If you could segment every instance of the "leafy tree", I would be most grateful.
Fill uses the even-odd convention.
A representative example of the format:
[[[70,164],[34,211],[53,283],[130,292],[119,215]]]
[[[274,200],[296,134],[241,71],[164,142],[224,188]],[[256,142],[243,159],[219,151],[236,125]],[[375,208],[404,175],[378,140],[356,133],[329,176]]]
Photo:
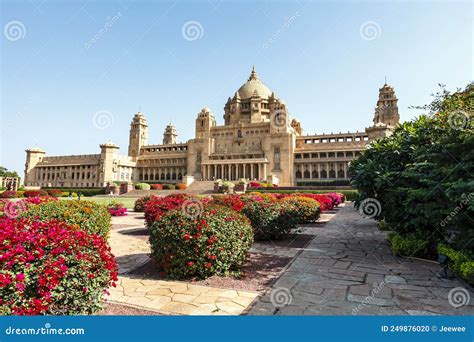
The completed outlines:
[[[474,135],[473,124],[474,102],[474,84],[470,84],[464,89],[451,94],[442,87],[431,104],[420,107],[429,112],[412,121],[398,125],[391,136],[374,141],[362,155],[351,164],[350,171],[353,176],[351,184],[360,191],[357,205],[365,198],[375,198],[380,202],[381,210],[377,218],[384,219],[389,228],[402,235],[416,236],[429,242],[433,254],[438,241],[447,241],[460,249],[474,251],[474,182]]]

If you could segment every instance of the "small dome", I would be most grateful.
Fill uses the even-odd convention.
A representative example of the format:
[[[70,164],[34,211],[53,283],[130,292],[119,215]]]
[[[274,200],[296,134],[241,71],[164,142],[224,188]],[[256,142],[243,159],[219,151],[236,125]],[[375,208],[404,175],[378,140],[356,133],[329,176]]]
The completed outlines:
[[[271,96],[272,92],[266,85],[261,82],[254,68],[253,68],[250,76],[247,82],[245,83],[239,88],[238,93],[242,99],[248,99],[253,96],[256,91],[260,97],[265,99]]]
[[[39,147],[38,146],[25,150],[28,152],[39,152],[44,153],[44,151]]]

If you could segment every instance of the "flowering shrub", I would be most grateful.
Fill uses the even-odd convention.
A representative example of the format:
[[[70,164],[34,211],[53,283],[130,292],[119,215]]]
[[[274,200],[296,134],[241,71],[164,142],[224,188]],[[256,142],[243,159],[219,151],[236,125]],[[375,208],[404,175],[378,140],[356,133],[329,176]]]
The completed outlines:
[[[305,223],[310,223],[316,221],[319,217],[320,211],[320,207],[318,202],[314,199],[301,196],[290,196],[290,197],[281,198],[281,202],[289,205],[290,209],[298,219],[298,223],[302,224]]]
[[[146,205],[149,200],[155,197],[158,197],[155,195],[146,195],[136,200],[134,206],[134,211],[139,212],[144,212],[145,210]]]
[[[152,184],[150,185],[152,190],[161,190],[163,189],[163,185],[161,184]]]
[[[89,201],[61,200],[59,201],[54,201],[38,204],[40,205],[29,206],[27,211],[22,214],[22,216],[42,221],[57,219],[65,222],[70,226],[77,230],[83,230],[90,234],[97,234],[107,238],[111,225],[111,218],[106,206]]]
[[[124,207],[124,204],[117,201],[113,201],[108,204],[108,209],[109,213],[113,216],[126,216],[127,214],[127,208]]]
[[[250,180],[249,187],[250,188],[260,188],[263,186],[259,183],[261,182],[251,181]]]
[[[8,190],[10,191],[5,191],[2,193],[0,195],[1,198],[15,198],[17,197],[17,193],[18,192],[14,191]]]
[[[108,287],[114,286],[117,279],[117,265],[108,245],[102,237],[77,230],[60,221],[39,222],[22,219],[18,220],[5,219],[0,221],[0,289],[1,293],[0,304],[0,313],[4,315],[61,315],[92,314],[100,308],[101,296]]]
[[[47,192],[43,190],[28,190],[24,192],[24,197],[35,197],[44,196],[48,196],[48,192]]]
[[[159,220],[152,225],[150,233],[151,254],[169,277],[176,278],[184,278],[189,277],[206,278],[215,274],[226,275],[239,272],[239,268],[244,262],[252,243],[252,228],[248,219],[235,211],[221,206],[213,205],[207,205],[199,217],[194,218],[179,209],[169,211],[161,216]]]
[[[328,193],[327,196],[332,200],[333,206],[337,206],[343,202],[343,195],[341,194],[336,193],[332,192],[333,193]]]
[[[178,183],[175,185],[175,189],[176,188],[180,190],[185,190],[187,188],[186,184],[182,183]]]
[[[175,189],[175,185],[171,184],[163,184],[163,189],[166,190],[173,190]]]
[[[23,199],[21,201],[28,205],[36,205],[49,202],[57,202],[58,200],[58,198],[49,196],[45,196],[41,197],[31,197]]]
[[[62,190],[56,189],[49,189],[51,190],[47,190],[48,195],[55,197],[61,197],[63,193]]]
[[[135,185],[135,189],[140,190],[150,190],[150,185],[146,183],[138,183],[136,184]]]
[[[151,198],[146,202],[145,209],[145,218],[148,228],[163,215],[168,211],[173,209],[180,208],[183,204],[183,202],[194,197],[184,194],[173,194],[165,197],[161,197],[155,196]]]
[[[215,204],[223,205],[232,209],[238,212],[241,212],[245,205],[245,203],[239,195],[216,195],[212,197]]]
[[[260,200],[249,200],[245,205],[242,211],[250,220],[254,231],[255,240],[274,240],[286,238],[296,226],[298,222],[298,217],[294,213],[291,206],[285,203],[277,202],[272,202]]]

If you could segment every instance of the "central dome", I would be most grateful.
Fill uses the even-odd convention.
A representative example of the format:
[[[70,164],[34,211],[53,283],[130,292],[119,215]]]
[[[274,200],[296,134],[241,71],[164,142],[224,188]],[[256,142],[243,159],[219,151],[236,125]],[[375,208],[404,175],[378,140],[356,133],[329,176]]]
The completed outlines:
[[[261,98],[267,98],[271,96],[272,92],[266,85],[261,82],[256,73],[255,68],[253,68],[250,76],[247,82],[242,85],[238,90],[239,96],[240,94],[241,99],[250,99],[253,95],[256,90],[258,94]]]

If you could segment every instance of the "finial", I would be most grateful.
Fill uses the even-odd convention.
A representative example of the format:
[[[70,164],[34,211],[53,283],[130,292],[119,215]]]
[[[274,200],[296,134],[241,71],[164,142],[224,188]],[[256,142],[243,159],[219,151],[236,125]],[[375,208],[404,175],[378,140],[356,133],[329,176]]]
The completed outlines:
[[[255,66],[253,65],[251,74],[248,80],[248,81],[255,80],[259,80],[258,76],[255,69]]]
[[[387,85],[387,77],[385,75],[385,85]]]

